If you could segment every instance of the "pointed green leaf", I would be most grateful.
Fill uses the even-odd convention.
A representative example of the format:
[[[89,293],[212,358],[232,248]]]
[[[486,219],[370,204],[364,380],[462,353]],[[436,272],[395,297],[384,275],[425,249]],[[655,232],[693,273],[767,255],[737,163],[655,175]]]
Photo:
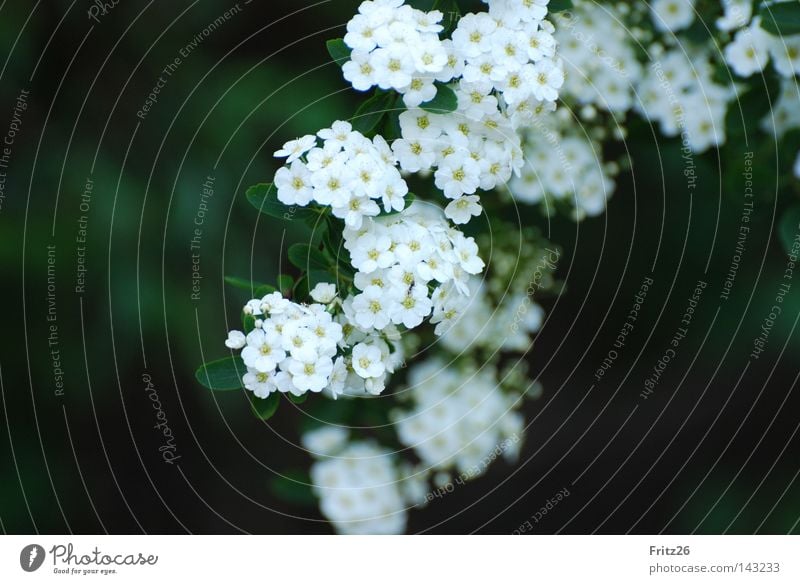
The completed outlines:
[[[573,7],[572,0],[551,0],[547,6],[549,13],[555,13],[570,9]]]
[[[314,269],[328,270],[330,262],[326,259],[322,251],[307,244],[299,243],[291,246],[288,250],[288,259],[294,266],[302,270],[307,271]]]
[[[789,0],[791,1],[766,4],[762,5],[759,11],[761,18],[761,28],[770,33],[777,36],[784,36],[800,34],[800,3],[796,0]]]
[[[242,325],[244,333],[247,334],[255,329],[255,318],[252,314],[248,314],[242,311]]]
[[[252,293],[267,285],[259,282],[254,282],[244,278],[233,276],[225,276],[224,281],[233,287],[244,290]]]
[[[358,108],[351,120],[353,129],[365,135],[370,135],[374,133],[381,122],[384,118],[394,107],[397,95],[396,93],[377,90],[375,94]]]
[[[294,286],[294,278],[288,275],[282,274],[278,276],[278,290],[284,297],[288,297],[291,293]]]
[[[458,101],[455,92],[448,86],[437,81],[437,95],[431,100],[419,106],[424,110],[431,113],[448,113],[457,110]]]
[[[252,412],[261,420],[268,420],[274,415],[277,410],[280,403],[280,394],[276,391],[269,394],[268,398],[260,398],[256,396],[251,392],[248,392],[248,396],[250,400]]]
[[[272,183],[260,183],[249,187],[246,191],[246,199],[260,212],[279,219],[283,219],[289,208],[278,201],[277,196],[277,190]]]
[[[243,387],[242,380],[243,375],[247,372],[247,368],[240,357],[234,356],[210,362],[204,364],[196,370],[195,375],[196,379],[206,388],[216,391],[229,391],[239,389]]]
[[[255,291],[255,298],[262,298],[267,295],[277,291],[276,287],[266,284],[261,284]]]
[[[344,43],[343,39],[340,38],[327,41],[326,45],[329,54],[333,60],[335,62],[341,66],[350,59],[351,49]]]
[[[253,207],[254,207],[262,213],[274,218],[284,221],[305,220],[309,218],[315,218],[319,215],[312,207],[289,206],[285,205],[278,200],[277,195],[277,190],[272,183],[259,183],[248,188],[246,192],[246,197]]]

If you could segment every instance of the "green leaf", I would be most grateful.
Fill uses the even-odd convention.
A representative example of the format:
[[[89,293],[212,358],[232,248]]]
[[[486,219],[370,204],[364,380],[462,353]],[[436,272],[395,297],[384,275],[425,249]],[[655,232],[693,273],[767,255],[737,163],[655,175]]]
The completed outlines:
[[[302,270],[307,271],[314,269],[328,270],[330,263],[326,258],[322,251],[307,244],[298,243],[289,247],[288,252],[288,259],[294,266]]]
[[[296,469],[283,471],[283,476],[271,477],[269,481],[269,489],[274,496],[289,503],[305,506],[314,506],[317,502],[311,487],[311,480],[307,471]]]
[[[787,2],[773,3],[762,5],[759,11],[761,18],[761,27],[766,31],[774,35],[781,36],[800,34],[800,3],[796,0],[791,0]]]
[[[256,288],[255,293],[255,298],[262,298],[267,295],[277,291],[277,288],[268,284],[261,284]]]
[[[390,143],[394,140],[402,137],[402,130],[399,121],[399,115],[407,110],[402,102],[397,102],[392,110],[388,113],[382,134],[386,140]]]
[[[246,191],[246,198],[251,204],[262,213],[282,220],[286,218],[285,216],[290,208],[277,200],[277,190],[272,183],[260,183],[249,187]]]
[[[782,216],[778,228],[778,232],[781,243],[787,254],[791,254],[795,239],[800,229],[800,204],[795,204],[787,209]],[[793,251],[797,255],[797,248]]]
[[[247,334],[255,329],[255,318],[252,314],[248,314],[242,311],[242,325],[244,333]]]
[[[450,37],[455,29],[462,15],[457,0],[436,0],[434,3],[433,8],[442,12],[444,16],[442,22],[443,29],[442,34],[445,37]]]
[[[333,60],[335,62],[341,66],[350,59],[351,50],[344,42],[342,38],[338,38],[327,41],[326,45],[329,54]]]
[[[244,278],[233,276],[225,276],[224,281],[233,287],[245,290],[251,293],[266,285],[258,282],[254,282]]]
[[[761,131],[759,124],[760,120],[771,110],[774,101],[779,93],[779,86],[777,80],[772,76],[767,75],[762,77],[749,87],[746,92],[740,94],[738,99],[730,104],[726,117],[725,125],[728,138],[727,142],[735,144],[746,136],[757,136]]]
[[[277,410],[280,403],[280,393],[276,391],[269,394],[268,398],[260,398],[256,396],[251,392],[248,392],[248,396],[251,404],[251,408],[256,417],[262,420],[268,420],[274,415]]]
[[[302,275],[295,283],[292,290],[291,297],[297,302],[308,302],[310,299],[310,289],[308,279],[306,275]]]
[[[300,404],[304,403],[307,399],[308,395],[308,393],[306,393],[300,396],[296,396],[290,393],[285,394],[290,401],[295,404]]]
[[[436,82],[437,90],[437,95],[430,101],[422,104],[420,107],[424,110],[431,113],[448,113],[456,110],[458,103],[456,94],[450,87],[440,82]]]
[[[433,10],[437,0],[407,0],[405,3],[413,8],[426,12],[429,12]]]
[[[278,291],[285,297],[289,296],[293,288],[294,284],[294,280],[290,275],[280,274],[277,279],[278,283]]]
[[[239,389],[243,387],[242,380],[243,375],[248,371],[241,357],[235,356],[221,359],[204,364],[196,370],[195,375],[196,379],[206,388],[216,391],[229,391]]]
[[[313,289],[317,284],[324,283],[334,283],[335,278],[331,274],[329,271],[317,270],[310,270],[306,275],[308,282],[309,289]]]
[[[319,213],[312,207],[288,206],[280,202],[277,197],[277,190],[272,183],[260,183],[249,187],[246,191],[246,197],[253,207],[254,207],[262,213],[274,218],[285,221],[316,219]]]
[[[369,135],[375,132],[377,127],[386,115],[393,109],[397,94],[393,92],[388,92],[377,90],[375,94],[360,106],[355,113],[351,120],[353,129],[365,135]]]
[[[572,0],[551,0],[547,6],[549,13],[555,13],[570,9],[573,7]]]

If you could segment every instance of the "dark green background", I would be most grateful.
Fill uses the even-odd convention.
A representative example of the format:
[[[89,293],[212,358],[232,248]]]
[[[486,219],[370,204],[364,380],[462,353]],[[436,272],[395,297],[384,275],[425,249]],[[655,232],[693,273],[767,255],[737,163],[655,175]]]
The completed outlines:
[[[252,2],[206,39],[182,63],[143,122],[135,116],[163,70],[197,34],[233,5],[215,0],[152,2],[123,0],[96,24],[86,17],[91,2],[7,0],[0,11],[0,134],[5,134],[18,92],[30,90],[30,105],[14,145],[0,222],[3,313],[1,343],[0,521],[7,533],[330,532],[316,508],[276,496],[269,486],[277,471],[307,467],[310,461],[297,445],[303,410],[287,403],[267,425],[251,417],[244,394],[212,395],[192,379],[199,362],[226,355],[222,342],[229,327],[236,325],[246,293],[223,285],[223,274],[274,281],[287,243],[307,238],[305,227],[260,218],[242,197],[247,185],[271,179],[277,164],[270,154],[285,141],[350,116],[359,102],[325,52],[324,41],[341,35],[358,2]],[[565,250],[558,274],[568,286],[563,296],[547,303],[549,318],[530,355],[545,388],[544,398],[526,406],[530,425],[520,467],[497,462],[484,477],[411,516],[410,531],[510,533],[566,486],[572,494],[535,527],[537,532],[776,532],[797,531],[800,509],[797,374],[800,279],[794,281],[761,359],[749,363],[752,342],[769,310],[787,260],[775,233],[781,214],[797,197],[796,183],[778,182],[797,150],[766,140],[749,110],[743,110],[747,125],[732,133],[728,148],[697,158],[698,189],[687,192],[678,142],[658,138],[647,124],[632,121],[629,141],[609,148],[608,156],[629,156],[633,171],[622,175],[606,215],[577,225],[561,217],[548,223],[535,208],[519,208],[521,222],[536,225]],[[697,280],[709,282],[688,336],[650,400],[639,398],[643,382],[671,339]],[[756,199],[751,229],[730,300],[718,299],[735,248],[743,200],[743,152],[754,151]],[[66,390],[56,396],[47,339],[47,245],[55,245],[57,319]],[[614,341],[645,275],[656,281],[627,345],[604,380],[593,387],[593,375]],[[200,300],[192,300],[192,261],[189,243],[206,176],[215,176],[215,192],[202,229]],[[80,197],[88,175],[95,181],[88,224],[86,292],[74,292]],[[164,464],[143,374],[150,374],[176,440],[179,465]],[[770,107],[763,93],[755,111]]]

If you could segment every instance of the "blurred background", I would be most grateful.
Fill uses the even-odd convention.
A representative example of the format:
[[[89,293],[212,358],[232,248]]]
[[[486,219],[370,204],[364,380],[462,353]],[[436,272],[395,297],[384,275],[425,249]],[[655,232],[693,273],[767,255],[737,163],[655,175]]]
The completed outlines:
[[[0,2],[0,168],[0,269],[2,273],[0,524],[5,533],[331,533],[307,491],[276,480],[311,463],[298,443],[303,407],[286,405],[267,423],[252,417],[244,394],[213,395],[194,380],[199,363],[226,355],[223,343],[249,293],[224,285],[225,274],[274,283],[286,245],[309,236],[298,224],[290,230],[253,210],[243,196],[247,185],[269,181],[277,167],[272,154],[284,142],[351,116],[359,101],[325,51],[325,40],[339,36],[360,2],[348,0],[278,2],[206,0],[94,2],[89,0]],[[519,466],[496,462],[485,476],[411,514],[410,533],[511,533],[564,488],[570,495],[533,526],[536,533],[778,533],[797,532],[800,513],[798,409],[800,275],[786,271],[789,260],[778,231],[792,241],[799,218],[781,220],[800,192],[786,177],[796,152],[746,130],[759,118],[750,110],[736,108],[727,147],[695,158],[697,187],[689,190],[678,140],[665,140],[643,122],[631,122],[629,139],[608,154],[630,161],[604,216],[578,223],[522,207],[519,216],[564,249],[558,275],[566,286],[564,294],[545,303],[549,319],[530,352],[531,365],[545,388],[541,399],[527,404],[528,431]],[[746,241],[740,247],[747,152],[752,152],[753,194]],[[613,346],[646,278],[653,281],[623,348]],[[681,326],[688,330],[649,394],[645,386]],[[688,327],[681,323],[699,281],[706,283]],[[614,348],[618,354],[601,377],[596,372]],[[770,99],[746,106],[768,111]],[[751,357],[761,334],[764,352]]]

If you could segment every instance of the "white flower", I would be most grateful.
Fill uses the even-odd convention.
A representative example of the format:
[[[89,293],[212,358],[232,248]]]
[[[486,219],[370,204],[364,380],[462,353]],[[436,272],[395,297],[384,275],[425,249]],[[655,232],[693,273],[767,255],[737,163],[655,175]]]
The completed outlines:
[[[352,366],[354,371],[361,377],[365,379],[372,378],[377,378],[383,375],[385,371],[385,366],[380,348],[376,346],[364,343],[360,343],[354,346],[352,356]]]
[[[458,53],[469,58],[474,58],[478,57],[491,49],[491,35],[496,30],[497,26],[496,22],[487,14],[483,13],[477,14],[468,14],[460,19],[456,29],[453,33],[452,40],[455,48]]]
[[[335,399],[344,392],[346,383],[348,376],[348,369],[344,357],[340,356],[336,358],[333,364],[333,368],[329,379],[328,390],[332,398]]]
[[[366,197],[354,197],[349,199],[345,204],[333,206],[332,213],[337,218],[343,219],[348,228],[359,229],[365,216],[377,216],[380,212],[379,206],[372,200]]]
[[[369,274],[379,268],[388,268],[394,261],[394,254],[391,250],[392,244],[391,238],[386,235],[378,235],[368,234],[363,237],[359,238],[357,245],[351,251],[351,260],[354,267],[361,272]]]
[[[305,164],[296,159],[288,168],[284,166],[275,173],[274,184],[277,189],[277,197],[280,202],[286,205],[296,205],[305,206],[309,204],[313,196],[313,189],[311,183],[311,173]]]
[[[436,160],[436,153],[433,147],[433,141],[418,138],[409,140],[403,139],[396,139],[392,145],[393,152],[397,157],[401,168],[407,172],[415,173],[425,170],[429,170],[434,164]]]
[[[380,330],[386,327],[390,321],[390,316],[388,308],[391,298],[386,296],[384,290],[377,286],[368,286],[364,291],[353,299],[352,308],[355,312],[354,316],[354,320],[357,325],[364,329],[374,328]]]
[[[442,70],[448,62],[448,53],[437,38],[436,40],[430,39],[410,48],[415,61],[415,66],[417,71],[425,73],[436,73]]]
[[[769,59],[767,40],[767,35],[758,24],[753,24],[748,28],[737,31],[733,41],[725,47],[724,54],[726,61],[737,75],[747,77],[764,69]]]
[[[480,172],[479,167],[475,161],[465,156],[456,154],[449,159],[442,165],[438,168],[435,174],[435,183],[438,188],[442,190],[447,198],[454,199],[459,197],[464,194],[470,194],[475,193],[480,184]]]
[[[228,333],[228,337],[225,342],[225,346],[231,349],[239,349],[243,348],[246,344],[246,338],[244,334],[239,331],[233,330]]]
[[[290,141],[284,144],[283,148],[275,152],[275,157],[280,158],[288,157],[286,162],[289,164],[298,159],[316,145],[316,137],[312,135],[303,136],[305,137]]]
[[[482,208],[479,202],[479,197],[473,195],[460,197],[450,202],[445,209],[445,215],[455,223],[460,224],[468,223],[473,216],[479,216],[482,212]]]
[[[325,283],[320,282],[310,291],[310,295],[313,300],[322,304],[327,304],[333,301],[337,295],[336,286],[335,284]]]
[[[249,367],[247,372],[243,377],[242,381],[246,389],[252,391],[256,397],[262,398],[267,398],[270,394],[278,389],[277,387],[274,373],[270,372],[260,372]]]
[[[466,272],[473,275],[478,274],[484,269],[484,262],[479,256],[479,250],[477,245],[472,238],[468,238],[458,232],[458,237],[454,237],[452,241],[453,246],[453,250],[462,269]]]
[[[658,30],[673,32],[686,28],[691,25],[694,20],[695,16],[694,4],[696,0],[653,0],[651,4],[651,8],[654,24]]]
[[[303,447],[307,449],[311,455],[317,457],[333,455],[342,449],[347,443],[349,434],[347,430],[336,426],[323,426],[302,435],[301,440]]]
[[[282,349],[294,358],[303,361],[309,361],[317,358],[318,348],[318,340],[312,331],[305,326],[303,322],[291,321],[285,324],[280,338]]]
[[[407,88],[410,84],[415,70],[413,58],[406,48],[401,45],[393,45],[388,48],[377,49],[370,54],[369,64],[373,67],[375,83],[382,89],[392,89],[401,90]]]
[[[564,73],[560,66],[550,59],[545,59],[534,65],[531,74],[533,81],[532,93],[536,99],[546,101],[554,101],[558,96],[558,89],[564,84]]]
[[[367,91],[377,83],[376,72],[370,60],[370,53],[364,51],[354,50],[350,56],[350,60],[343,65],[343,74],[345,79],[351,83],[354,88],[359,91]]]
[[[355,175],[354,170],[343,164],[333,164],[328,167],[312,174],[312,183],[314,187],[314,197],[317,202],[324,205],[330,205],[334,207],[346,204],[350,197],[351,186],[355,180]]]
[[[800,72],[800,35],[791,35],[793,36],[771,37],[768,46],[769,52],[773,60],[773,64],[777,72],[784,77],[789,78],[794,77],[796,73]]]
[[[321,357],[314,360],[304,361],[296,359],[291,359],[288,366],[288,370],[292,377],[292,382],[296,388],[302,392],[309,391],[317,393],[323,390],[328,382],[328,378],[333,369],[333,361],[328,357]]]
[[[724,11],[724,16],[716,20],[716,25],[720,30],[727,31],[734,30],[745,26],[749,23],[752,16],[753,8],[753,0],[721,0]]]
[[[286,354],[283,348],[283,338],[273,329],[266,329],[262,328],[251,331],[246,337],[247,345],[242,351],[241,356],[244,362],[247,366],[255,369],[260,372],[269,372],[274,371],[278,364],[285,358]]]
[[[413,108],[430,101],[436,97],[437,89],[434,83],[434,79],[429,77],[415,76],[411,80],[403,96],[403,100],[407,108]]]
[[[343,121],[337,121],[332,124],[331,128],[322,129],[317,134],[318,137],[324,141],[330,141],[335,144],[337,143],[343,146],[351,137],[353,133],[352,126],[349,122]]]
[[[402,324],[408,329],[413,329],[420,325],[427,316],[431,314],[432,303],[428,296],[428,291],[426,286],[420,285],[415,285],[409,289],[399,302],[392,315],[392,321],[396,324]]]
[[[343,39],[346,45],[352,49],[367,52],[373,50],[377,44],[375,39],[376,19],[372,19],[362,14],[358,14],[351,19],[347,24],[347,33]]]

